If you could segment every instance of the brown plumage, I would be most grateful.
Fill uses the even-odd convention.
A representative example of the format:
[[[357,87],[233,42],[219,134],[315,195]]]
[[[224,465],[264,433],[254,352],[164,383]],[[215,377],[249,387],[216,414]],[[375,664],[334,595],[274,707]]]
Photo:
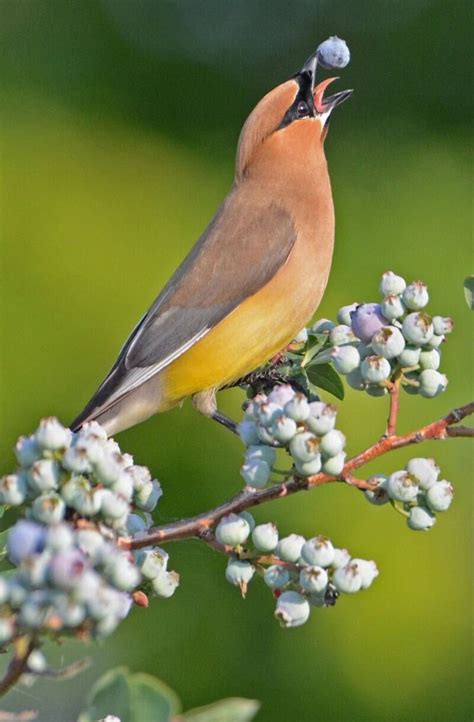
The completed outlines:
[[[313,55],[296,76],[268,93],[258,104],[245,123],[239,141],[234,182],[229,194],[206,230],[125,343],[114,366],[90,402],[70,427],[76,429],[89,420],[96,419],[112,434],[140,422],[153,414],[171,408],[189,395],[202,413],[216,417],[215,390],[250,372],[285,346],[309,320],[320,301],[328,279],[334,243],[334,214],[330,184],[323,147],[329,115],[352,91],[345,91],[324,100],[324,90],[332,78],[314,87],[316,60]]]

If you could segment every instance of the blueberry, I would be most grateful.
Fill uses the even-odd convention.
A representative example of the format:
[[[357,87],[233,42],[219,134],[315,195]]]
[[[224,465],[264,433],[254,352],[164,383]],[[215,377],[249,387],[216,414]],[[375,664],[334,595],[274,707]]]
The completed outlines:
[[[383,296],[392,295],[400,295],[404,291],[406,287],[406,283],[403,277],[397,275],[390,270],[382,275],[382,277],[379,288],[380,292]]]
[[[320,65],[326,69],[343,68],[347,66],[350,60],[350,51],[345,41],[336,36],[332,36],[318,46],[317,51],[317,58]]]
[[[252,532],[252,540],[255,546],[259,551],[267,553],[274,551],[277,546],[279,537],[277,527],[271,523],[257,525]]]
[[[293,591],[285,591],[278,598],[275,612],[275,616],[280,622],[281,626],[288,628],[297,627],[303,624],[308,620],[310,613],[310,607],[309,603],[305,597],[297,592]]]
[[[287,585],[290,580],[290,576],[289,572],[287,568],[281,565],[271,565],[265,570],[264,575],[264,581],[266,585],[272,589],[281,589]]]
[[[354,334],[363,341],[370,342],[374,334],[378,332],[382,327],[386,325],[387,321],[382,313],[380,304],[372,303],[359,305],[351,315],[351,323]]]

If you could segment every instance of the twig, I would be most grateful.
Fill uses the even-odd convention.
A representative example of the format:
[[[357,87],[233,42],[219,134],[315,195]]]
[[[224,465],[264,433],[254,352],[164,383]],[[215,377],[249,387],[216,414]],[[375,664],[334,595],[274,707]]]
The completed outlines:
[[[6,693],[19,679],[27,670],[27,665],[29,656],[36,646],[34,640],[24,637],[20,637],[15,642],[15,652],[12,658],[4,676],[0,681],[0,696]]]
[[[450,412],[447,416],[420,429],[400,436],[392,435],[385,438],[348,460],[340,476],[337,477],[322,473],[303,479],[294,477],[284,482],[262,490],[257,490],[246,488],[227,501],[211,510],[183,520],[153,529],[147,535],[137,539],[123,538],[119,540],[120,547],[127,549],[135,549],[182,539],[197,537],[209,543],[210,537],[206,537],[206,533],[224,516],[230,513],[236,513],[272,500],[329,483],[342,481],[362,490],[375,488],[367,481],[355,478],[352,472],[370,461],[391,451],[428,440],[473,436],[473,430],[466,427],[449,428],[474,412],[474,401]]]
[[[396,434],[396,427],[400,404],[400,387],[401,379],[399,378],[389,384],[388,388],[390,400],[388,421],[386,431],[384,436],[389,437]]]

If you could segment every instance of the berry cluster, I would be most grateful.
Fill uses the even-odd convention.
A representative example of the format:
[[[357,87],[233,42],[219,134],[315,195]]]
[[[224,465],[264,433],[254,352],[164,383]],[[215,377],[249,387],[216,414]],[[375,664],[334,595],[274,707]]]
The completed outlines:
[[[428,287],[421,281],[415,281],[408,285],[403,278],[391,272],[383,273],[379,289],[384,299],[379,303],[355,303],[341,308],[337,315],[339,326],[327,319],[321,319],[314,324],[312,331],[319,334],[326,334],[331,348],[330,356],[335,369],[346,377],[349,384],[354,389],[367,391],[370,395],[379,396],[387,393],[389,383],[398,378],[406,391],[429,398],[436,396],[446,389],[448,378],[438,371],[441,357],[440,347],[454,327],[451,318],[428,315],[424,310],[429,300]]]
[[[347,550],[335,548],[329,539],[321,535],[306,540],[303,536],[292,534],[280,539],[276,526],[271,523],[257,525],[249,512],[224,516],[216,527],[215,536],[218,542],[234,552],[228,562],[225,574],[228,581],[239,588],[244,597],[249,583],[256,573],[262,576],[265,583],[272,591],[277,601],[275,615],[283,627],[296,627],[305,623],[309,617],[311,607],[326,607],[335,605],[339,593],[354,593],[370,586],[378,573],[375,562],[351,557]]]
[[[413,458],[407,464],[405,469],[396,471],[389,476],[377,475],[372,477],[368,480],[377,485],[375,491],[365,491],[365,496],[371,504],[382,505],[389,502],[399,511],[406,516],[408,527],[413,530],[420,531],[427,531],[436,523],[436,512],[442,512],[448,509],[453,499],[454,492],[452,484],[445,480],[438,480],[440,469],[432,458]]]
[[[25,633],[58,635],[68,633],[83,636],[101,637],[110,634],[128,613],[132,602],[132,593],[140,589],[165,597],[171,596],[179,581],[177,573],[167,571],[168,556],[162,549],[150,548],[131,554],[121,549],[117,543],[118,536],[141,536],[152,523],[151,515],[162,493],[159,481],[153,480],[147,467],[134,465],[131,455],[123,454],[115,441],[108,438],[102,427],[94,422],[87,424],[76,435],[53,418],[42,419],[36,432],[28,437],[20,437],[15,448],[19,466],[17,472],[0,478],[0,503],[6,506],[26,506],[26,519],[18,520],[8,533],[6,554],[13,567],[8,576],[0,577],[0,646]],[[143,604],[147,596],[143,593],[139,598]]]
[[[321,471],[333,475],[341,474],[346,456],[344,449],[346,440],[344,434],[335,428],[336,416],[336,407],[319,401],[310,401],[305,394],[296,391],[288,384],[274,386],[269,394],[259,393],[246,404],[244,421],[239,424],[239,435],[246,447],[245,462],[241,469],[241,473],[247,485],[256,488],[264,487],[269,480],[276,456],[275,448],[285,448],[293,459],[295,471],[299,476],[308,477]]]

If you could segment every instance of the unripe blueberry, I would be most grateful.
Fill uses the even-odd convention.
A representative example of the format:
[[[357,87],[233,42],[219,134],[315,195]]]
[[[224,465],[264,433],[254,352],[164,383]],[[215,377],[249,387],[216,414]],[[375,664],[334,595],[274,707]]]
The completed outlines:
[[[322,471],[327,474],[334,476],[340,475],[344,467],[346,458],[346,454],[343,452],[341,452],[336,455],[332,457],[327,458],[323,463],[322,467]]]
[[[54,600],[54,610],[60,617],[64,626],[66,627],[73,628],[78,627],[84,621],[86,614],[85,606],[74,601],[66,594],[56,594]]]
[[[264,445],[256,445],[248,448],[245,455],[246,462],[250,462],[262,460],[266,462],[270,468],[274,465],[276,458],[276,453],[274,449],[268,446]]]
[[[265,570],[264,575],[264,581],[266,585],[272,589],[281,589],[287,585],[290,580],[290,576],[289,572],[287,568],[281,565],[271,565]]]
[[[337,371],[342,374],[348,374],[359,366],[361,361],[360,355],[357,349],[353,346],[348,345],[346,346],[335,346],[331,351],[332,362]]]
[[[258,393],[254,398],[246,401],[244,407],[244,415],[247,420],[258,421],[259,419],[259,412],[261,404],[267,402],[267,398],[266,394],[262,393]]]
[[[367,304],[360,304],[351,315],[351,323],[354,334],[363,341],[370,342],[374,334],[378,332],[382,327],[386,325],[387,321],[382,314],[380,304],[371,303]]]
[[[313,325],[311,329],[315,333],[320,334],[324,334],[329,335],[330,331],[334,328],[336,324],[328,319],[323,318],[316,321]]]
[[[302,344],[303,344],[307,342],[308,338],[308,332],[306,328],[303,328],[294,338],[291,343]]]
[[[327,457],[333,457],[339,454],[345,448],[346,439],[343,433],[337,429],[333,429],[326,434],[321,439],[319,449],[322,454]]]
[[[285,415],[296,422],[301,422],[306,420],[310,413],[309,403],[304,395],[300,393],[296,393],[293,399],[286,403],[284,407],[284,411]]]
[[[111,453],[105,453],[94,465],[94,470],[97,477],[104,485],[108,486],[117,481],[124,470],[128,466],[127,461],[125,456],[118,452],[113,452]]]
[[[345,41],[336,36],[331,36],[317,47],[317,58],[320,65],[326,69],[343,68],[347,66],[350,60],[350,51]]]
[[[297,425],[295,421],[283,414],[276,419],[272,427],[272,434],[275,439],[281,443],[286,444],[293,438],[297,431]]]
[[[368,385],[365,390],[367,394],[373,397],[379,397],[384,396],[388,393],[388,389],[384,386]]]
[[[74,534],[70,524],[63,522],[62,523],[48,527],[46,534],[45,545],[50,551],[60,551],[71,548],[74,543]]]
[[[332,581],[337,590],[344,593],[354,593],[360,591],[362,584],[362,577],[358,565],[352,561],[344,567],[340,567],[335,570],[332,577]]]
[[[261,405],[259,413],[259,421],[263,426],[268,428],[272,426],[277,417],[281,415],[282,411],[282,407],[278,404],[269,401]]]
[[[407,471],[401,470],[391,474],[387,482],[387,491],[391,499],[403,502],[408,502],[415,501],[419,491],[419,488],[416,482]]]
[[[287,384],[281,384],[274,386],[272,390],[268,396],[268,400],[270,403],[274,403],[283,408],[285,404],[292,400],[295,396],[295,392],[291,385]]]
[[[430,369],[435,370],[439,369],[441,357],[440,352],[434,348],[430,350],[422,350],[420,354],[419,360],[419,364],[421,369]]]
[[[294,591],[285,591],[278,598],[275,612],[275,616],[280,622],[281,626],[288,628],[297,627],[303,624],[308,620],[310,613],[310,605],[306,598],[302,595]]]
[[[270,429],[267,428],[259,423],[257,426],[257,432],[259,443],[271,446],[275,443]]]
[[[295,460],[295,467],[298,474],[304,477],[314,476],[312,475],[319,473],[322,467],[322,459],[320,454],[316,454],[318,455],[310,461],[306,462],[302,462]]]
[[[44,449],[54,451],[68,448],[72,440],[72,432],[66,428],[54,417],[49,417],[41,420],[38,428],[35,434],[38,444]]]
[[[70,549],[58,552],[52,557],[49,567],[49,576],[51,583],[55,586],[66,590],[73,589],[77,584],[78,580],[83,574],[87,567],[87,563],[83,554],[77,549]]]
[[[426,491],[434,485],[438,478],[440,469],[432,458],[424,458],[414,458],[409,461],[406,466],[406,470],[422,490]]]
[[[403,301],[408,309],[415,311],[419,311],[427,305],[429,300],[429,296],[426,284],[421,281],[414,281],[406,287],[402,295]]]
[[[143,511],[152,513],[151,512],[155,509],[157,504],[163,493],[161,486],[158,480],[154,479],[146,484],[143,488],[135,493],[134,500],[136,506]]]
[[[337,314],[337,319],[339,323],[347,326],[351,326],[351,313],[356,310],[356,309],[360,304],[356,302],[349,305],[344,306],[340,308]]]
[[[335,406],[321,402],[310,402],[310,414],[306,421],[309,429],[315,434],[321,436],[334,429],[336,420],[337,410]]]
[[[11,474],[4,476],[0,479],[0,503],[5,505],[18,506],[22,504],[25,500],[27,492],[27,485],[24,473],[23,471],[19,474]]]
[[[266,553],[271,552],[276,548],[279,539],[277,527],[272,523],[263,524],[257,525],[252,532],[252,540],[255,546],[258,550]]]
[[[442,480],[435,483],[426,493],[426,500],[431,510],[437,512],[447,511],[453,499],[454,491],[453,487],[447,480]]]
[[[47,662],[45,656],[38,650],[34,650],[28,655],[27,666],[29,671],[33,673],[40,674],[44,672],[47,668]]]
[[[81,515],[87,517],[92,517],[98,514],[101,510],[103,497],[106,490],[101,488],[94,487],[89,489],[80,486],[71,504],[71,506]]]
[[[141,576],[137,567],[131,562],[130,562],[125,554],[120,553],[114,555],[108,559],[105,568],[105,573],[112,584],[117,588],[123,591],[130,591],[136,587],[141,581]]]
[[[334,557],[334,548],[330,540],[323,536],[319,535],[310,539],[303,544],[301,551],[301,557],[306,563],[312,566],[317,566],[326,567],[332,564]]]
[[[381,310],[384,317],[391,321],[392,321],[403,316],[405,312],[405,308],[401,299],[398,295],[391,294],[384,298],[381,304]]]
[[[83,554],[90,558],[95,563],[100,562],[106,555],[103,548],[106,548],[106,543],[102,534],[94,529],[79,529],[75,535],[77,545]]]
[[[156,596],[163,598],[169,598],[174,594],[179,584],[180,577],[178,573],[174,571],[169,572],[163,572],[151,581],[151,585]]]
[[[366,382],[362,376],[360,368],[356,368],[346,376],[348,384],[355,390],[360,391],[366,389]]]
[[[107,434],[104,428],[96,421],[88,421],[90,422],[85,422],[78,433],[78,438],[88,439],[93,438],[99,441],[106,442],[108,439]]]
[[[88,473],[92,471],[92,465],[87,452],[87,447],[75,445],[67,449],[64,455],[61,464],[68,470],[76,474]]]
[[[432,320],[435,334],[440,336],[451,333],[454,327],[454,323],[451,318],[439,316],[434,316]]]
[[[158,547],[154,547],[153,549],[145,549],[140,551],[137,558],[137,563],[142,574],[148,579],[153,579],[163,571],[167,571],[167,564],[170,556],[162,549]]]
[[[435,348],[439,348],[441,345],[445,340],[445,336],[443,335],[438,335],[434,334],[431,338],[426,344],[427,347]]]
[[[405,347],[405,340],[400,330],[394,326],[385,326],[372,337],[371,344],[375,354],[382,356],[387,359],[392,359],[398,356],[402,352]]]
[[[13,618],[9,617],[0,617],[0,647],[4,645],[11,640],[13,636],[15,631]]]
[[[269,481],[271,471],[266,461],[256,459],[244,464],[240,469],[240,473],[247,485],[254,488],[263,488]]]
[[[368,481],[378,485],[374,490],[365,490],[364,493],[366,499],[371,503],[375,505],[382,505],[388,502],[390,498],[387,491],[388,476],[380,474],[369,477]]]
[[[373,348],[372,347],[370,343],[366,343],[362,341],[360,341],[357,345],[356,347],[359,353],[361,360],[365,359],[365,358],[374,354]]]
[[[28,473],[27,477],[29,486],[34,493],[40,493],[50,491],[57,489],[59,480],[59,471],[58,464],[51,459],[42,459],[33,463]]]
[[[144,517],[134,513],[128,514],[126,525],[127,531],[130,536],[133,536],[145,531],[148,527],[147,522],[142,518]]]
[[[215,533],[217,541],[221,544],[235,547],[241,544],[245,543],[250,533],[250,528],[247,521],[237,514],[231,513],[220,520],[216,528]]]
[[[111,485],[110,489],[116,494],[127,501],[127,502],[131,502],[134,491],[134,487],[133,476],[127,472],[129,470],[125,470],[120,476],[118,480]]]
[[[350,559],[350,555],[347,549],[343,549],[335,548],[334,551],[334,557],[331,566],[337,568],[345,566],[349,563]]]
[[[0,577],[0,605],[2,605],[6,603],[8,599],[8,584],[5,578],[1,576]]]
[[[374,561],[370,561],[362,559],[355,558],[350,561],[351,566],[356,564],[361,577],[361,589],[366,589],[370,587],[375,578],[379,575],[378,569]]]
[[[299,576],[299,584],[306,592],[313,593],[320,593],[327,587],[328,581],[328,574],[324,568],[317,566],[307,566],[302,569]]]
[[[255,421],[247,420],[243,420],[238,426],[238,430],[239,436],[243,443],[247,446],[253,445],[259,443],[259,439],[257,431],[257,425]]]
[[[9,590],[8,594],[9,598],[9,603],[12,608],[16,610],[22,607],[31,591],[29,588],[27,588],[24,582],[18,578],[13,577],[9,581]]]
[[[235,586],[239,586],[243,594],[245,594],[247,586],[255,572],[255,568],[249,561],[241,561],[237,559],[230,559],[226,567],[225,576],[228,582]]]
[[[382,277],[379,288],[381,295],[385,296],[390,295],[400,295],[404,291],[406,287],[406,283],[403,277],[399,276],[392,272],[388,271],[382,275]]]
[[[134,491],[137,492],[141,491],[148,483],[152,481],[151,474],[148,468],[144,466],[133,465],[126,468],[126,474],[130,476],[132,480],[133,484]]]
[[[42,627],[46,621],[47,609],[43,598],[43,603],[39,603],[33,598],[34,592],[24,603],[19,610],[18,621],[19,626],[31,629],[38,629]]]
[[[85,476],[73,476],[61,486],[60,493],[62,497],[68,506],[73,506],[76,497],[80,491],[90,490],[91,486],[88,480]]]
[[[291,534],[280,540],[275,551],[276,555],[282,560],[284,561],[296,563],[299,559],[301,555],[301,551],[305,541],[305,537],[295,534]]]
[[[426,509],[420,506],[416,506],[410,509],[409,516],[407,520],[408,527],[413,530],[418,530],[425,531],[430,529],[435,524],[436,520],[435,516]]]
[[[122,518],[129,510],[129,504],[126,499],[117,495],[117,494],[110,489],[103,489],[100,499],[100,512],[106,519],[115,520]]]
[[[419,391],[420,395],[426,398],[432,398],[440,394],[446,389],[448,382],[446,375],[442,374],[435,370],[429,369],[424,369],[419,376],[419,384],[420,382]]]
[[[59,495],[54,493],[48,493],[40,496],[35,499],[32,505],[31,510],[32,517],[37,521],[47,524],[56,524],[63,520],[66,508],[65,503]]]
[[[26,520],[18,520],[9,532],[7,542],[7,550],[10,561],[15,565],[19,565],[23,560],[32,555],[42,552],[44,548],[46,537],[46,531],[45,527],[32,521]]]
[[[307,432],[301,432],[294,436],[290,443],[290,452],[295,461],[302,462],[308,462],[317,458],[319,454],[319,441],[313,433]]]
[[[330,344],[333,346],[342,346],[346,344],[354,343],[357,339],[352,330],[350,325],[341,324],[336,326],[330,331],[329,338]]]
[[[422,346],[428,343],[433,336],[434,332],[431,316],[421,312],[416,312],[407,315],[402,324],[402,332],[408,343],[418,346]]]
[[[34,435],[28,436],[30,437],[20,436],[17,441],[15,448],[15,454],[19,464],[23,467],[26,468],[42,457],[42,451]]]
[[[418,364],[421,352],[421,348],[414,346],[405,346],[404,350],[400,353],[397,359],[398,362],[402,368],[407,368],[415,366]]]
[[[364,359],[361,364],[361,372],[363,379],[369,383],[378,384],[390,378],[391,372],[391,367],[389,361],[382,356],[378,355],[373,355]]]
[[[239,516],[245,520],[248,524],[251,531],[255,528],[256,524],[255,520],[251,513],[247,511],[239,512]]]

